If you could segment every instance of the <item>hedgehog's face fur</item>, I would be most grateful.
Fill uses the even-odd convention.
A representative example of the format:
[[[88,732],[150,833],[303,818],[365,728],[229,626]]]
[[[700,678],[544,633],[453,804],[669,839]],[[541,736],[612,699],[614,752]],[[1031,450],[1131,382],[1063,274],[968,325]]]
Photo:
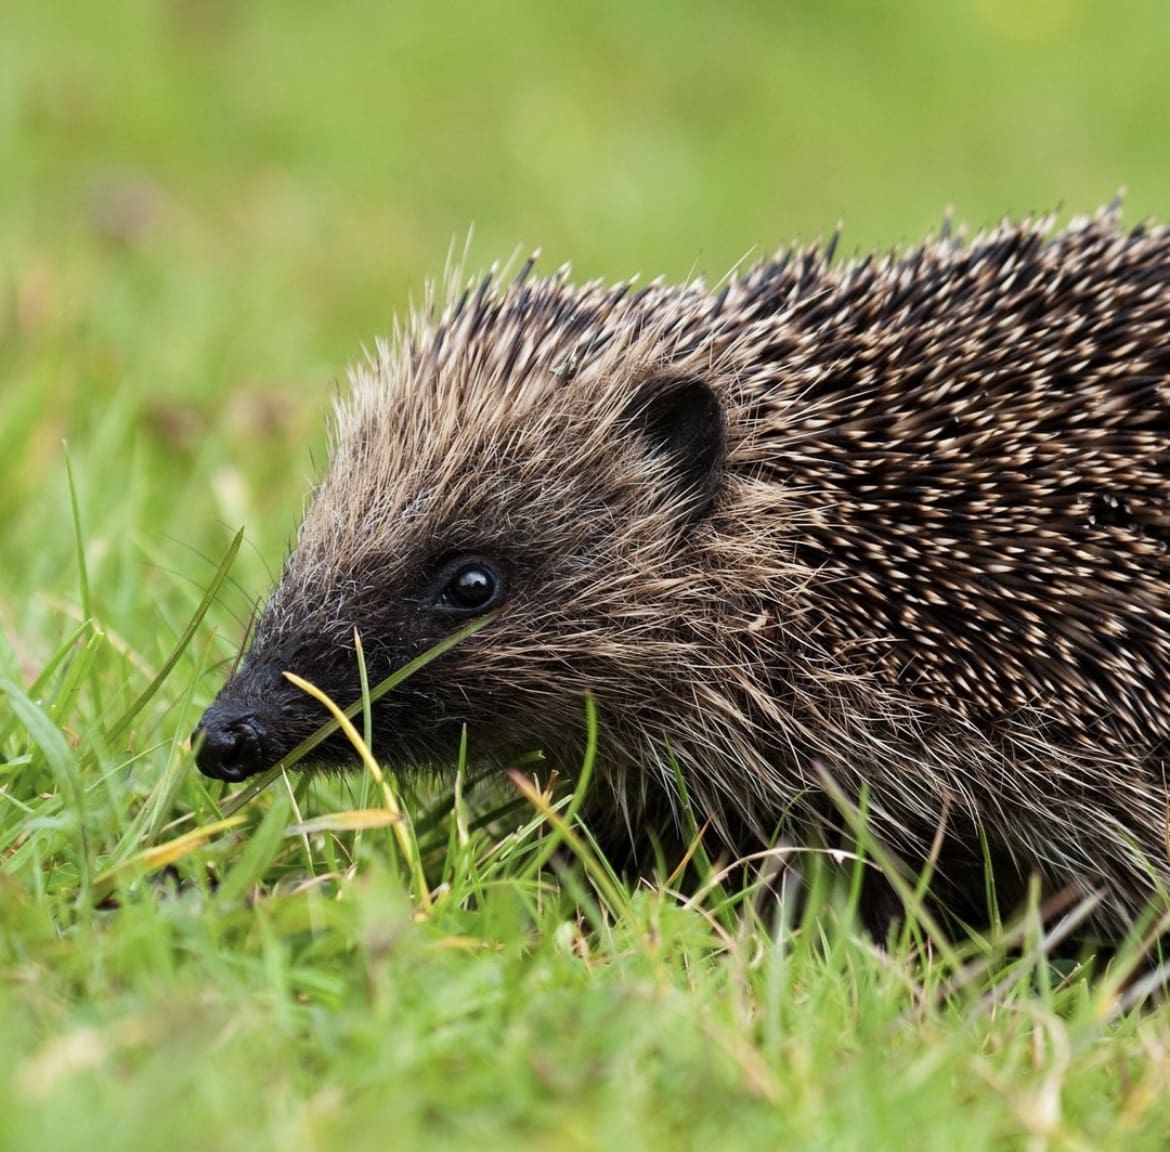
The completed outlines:
[[[371,685],[486,611],[498,614],[483,629],[428,665],[374,706],[374,752],[395,764],[451,765],[466,724],[473,756],[499,761],[536,748],[571,770],[584,746],[586,690],[596,697],[609,747],[645,760],[647,733],[656,733],[665,771],[673,695],[694,692],[676,673],[711,656],[690,623],[710,616],[713,603],[751,617],[705,553],[724,472],[728,418],[723,379],[706,348],[680,355],[680,341],[653,325],[652,291],[622,313],[611,299],[606,308],[608,344],[577,368],[581,348],[602,335],[599,327],[563,325],[542,340],[530,328],[556,309],[557,283],[543,283],[538,308],[520,287],[455,307],[433,331],[423,325],[355,373],[352,397],[340,407],[330,463],[242,666],[204,718],[199,764],[209,774],[237,780],[272,765],[328,718],[322,707],[283,678],[284,671],[297,672],[346,707],[361,693],[353,632],[359,632]],[[352,760],[353,751],[336,736],[317,755],[328,763]]]

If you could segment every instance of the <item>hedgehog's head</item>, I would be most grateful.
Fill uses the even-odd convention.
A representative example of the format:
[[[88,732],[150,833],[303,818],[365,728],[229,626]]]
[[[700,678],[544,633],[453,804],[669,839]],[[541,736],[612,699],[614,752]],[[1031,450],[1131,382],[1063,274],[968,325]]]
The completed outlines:
[[[371,685],[486,612],[495,614],[485,627],[417,672],[374,706],[374,752],[395,763],[452,763],[466,724],[473,753],[498,760],[538,746],[559,759],[580,749],[584,735],[583,693],[595,692],[607,731],[644,733],[648,716],[669,712],[682,668],[700,676],[703,623],[727,596],[701,554],[723,486],[728,424],[711,350],[683,344],[666,322],[681,296],[659,289],[637,299],[549,282],[481,293],[452,307],[437,326],[420,321],[404,339],[355,373],[353,395],[339,410],[330,462],[280,582],[258,624],[249,654],[200,723],[199,767],[210,776],[237,781],[269,767],[328,718],[323,708],[282,676],[295,671],[346,707],[361,694],[353,634],[359,632]],[[337,764],[353,758],[337,736],[318,755]],[[686,299],[692,317],[709,297],[693,291]]]

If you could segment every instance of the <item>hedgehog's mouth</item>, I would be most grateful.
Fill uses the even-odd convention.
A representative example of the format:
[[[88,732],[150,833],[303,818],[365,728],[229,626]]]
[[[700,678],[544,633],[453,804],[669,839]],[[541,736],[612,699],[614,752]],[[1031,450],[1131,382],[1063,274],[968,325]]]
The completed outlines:
[[[228,684],[204,714],[191,736],[197,766],[204,776],[235,784],[256,776],[280,762],[330,721],[330,715],[312,699],[299,695],[281,700],[265,698],[263,704],[252,703],[253,693],[241,703],[235,679]],[[374,703],[373,750],[376,759],[402,765],[454,763],[459,752],[462,724],[457,718],[433,716],[422,700],[400,690]],[[318,741],[295,765],[296,769],[343,770],[359,767],[360,759],[350,740],[338,730]],[[344,696],[334,695],[343,709],[350,701]]]

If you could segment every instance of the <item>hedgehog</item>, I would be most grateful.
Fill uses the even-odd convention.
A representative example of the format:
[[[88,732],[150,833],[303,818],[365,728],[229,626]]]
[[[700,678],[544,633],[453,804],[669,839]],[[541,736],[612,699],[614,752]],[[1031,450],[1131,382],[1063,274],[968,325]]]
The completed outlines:
[[[572,780],[586,744],[585,694],[598,706],[596,773],[587,809],[602,841],[645,861],[651,840],[677,834],[684,800],[729,853],[745,855],[782,837],[810,845],[842,830],[841,802],[862,807],[869,836],[910,872],[929,866],[936,905],[972,919],[987,913],[988,877],[1001,907],[1031,890],[1090,895],[1096,930],[1119,936],[1160,899],[1170,879],[1166,769],[1170,689],[1170,227],[1154,222],[1123,229],[1116,204],[1063,226],[1036,216],[971,235],[947,226],[915,248],[841,260],[829,242],[789,248],[708,288],[702,281],[574,285],[567,267],[543,279],[525,265],[436,291],[355,369],[333,420],[330,458],[247,653],[196,729],[196,763],[207,777],[238,782],[275,764],[328,716],[281,674],[293,670],[346,706],[360,696],[356,630],[372,683],[485,614],[487,623],[374,705],[373,753],[403,770],[454,764],[465,728],[472,758],[489,770],[535,748]],[[892,915],[889,892],[874,884],[863,912],[879,931]],[[340,766],[354,755],[338,736],[318,748],[318,759]]]

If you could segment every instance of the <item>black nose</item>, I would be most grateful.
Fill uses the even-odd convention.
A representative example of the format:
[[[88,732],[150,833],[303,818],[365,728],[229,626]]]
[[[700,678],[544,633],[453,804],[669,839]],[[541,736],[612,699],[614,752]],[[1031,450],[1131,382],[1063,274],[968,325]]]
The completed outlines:
[[[191,738],[197,745],[196,762],[203,775],[231,782],[239,782],[258,773],[268,766],[264,750],[264,731],[256,716],[249,714],[225,716],[213,705],[204,716]]]

